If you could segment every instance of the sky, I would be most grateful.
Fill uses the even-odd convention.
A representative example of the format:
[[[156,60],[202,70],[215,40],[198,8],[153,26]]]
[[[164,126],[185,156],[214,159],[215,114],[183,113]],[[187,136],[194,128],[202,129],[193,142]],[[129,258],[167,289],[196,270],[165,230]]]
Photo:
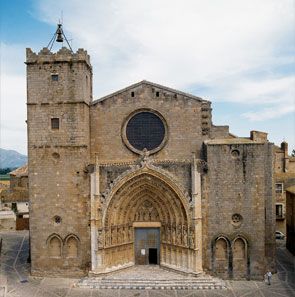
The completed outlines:
[[[47,46],[55,31],[57,22],[62,19],[64,31],[74,51],[80,48],[86,49],[90,55],[93,68],[93,94],[96,99],[144,79],[201,97],[212,102],[214,125],[230,125],[230,132],[240,137],[248,137],[251,130],[266,131],[270,141],[278,145],[283,141],[288,141],[290,153],[295,147],[295,0],[209,0],[84,0],[0,0],[0,147],[27,154],[26,117],[26,87],[25,48],[29,47],[36,52]],[[58,50],[60,45],[55,43],[53,51]]]

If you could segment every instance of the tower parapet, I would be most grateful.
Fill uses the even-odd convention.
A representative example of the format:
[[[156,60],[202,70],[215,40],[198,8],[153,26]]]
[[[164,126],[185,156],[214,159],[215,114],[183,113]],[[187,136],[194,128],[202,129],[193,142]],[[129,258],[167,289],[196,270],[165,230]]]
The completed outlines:
[[[26,51],[26,64],[42,64],[46,63],[67,62],[85,62],[92,71],[92,68],[90,62],[90,57],[88,54],[86,50],[82,49],[83,48],[78,49],[76,53],[72,53],[68,48],[64,47],[62,47],[59,51],[55,53],[51,52],[48,48],[44,48],[38,53],[32,52],[31,48],[27,48]]]
[[[48,104],[67,103],[75,103],[82,102],[88,104],[92,101],[92,67],[90,63],[90,58],[88,54],[84,49],[80,49],[75,53],[63,46],[58,52],[54,53],[47,48],[43,48],[39,53],[35,53],[29,48],[26,49],[27,78],[28,88],[28,104],[35,104],[44,103]]]

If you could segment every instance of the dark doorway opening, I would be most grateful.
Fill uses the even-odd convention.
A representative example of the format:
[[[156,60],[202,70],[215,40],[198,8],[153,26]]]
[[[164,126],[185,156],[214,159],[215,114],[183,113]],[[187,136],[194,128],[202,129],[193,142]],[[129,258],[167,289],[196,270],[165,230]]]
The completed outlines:
[[[158,264],[157,249],[155,248],[149,248],[149,264]]]
[[[135,242],[134,246],[135,250],[135,264],[140,265],[145,265],[154,264],[158,265],[160,262],[160,228],[146,227],[139,228],[135,227]]]

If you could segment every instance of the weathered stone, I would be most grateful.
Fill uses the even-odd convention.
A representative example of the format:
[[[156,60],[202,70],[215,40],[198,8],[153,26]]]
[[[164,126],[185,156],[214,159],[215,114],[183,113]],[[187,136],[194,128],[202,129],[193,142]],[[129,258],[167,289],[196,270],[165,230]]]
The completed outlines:
[[[32,275],[63,275],[70,276],[103,274],[132,266],[138,259],[138,253],[149,262],[152,244],[158,241],[151,237],[143,242],[144,247],[140,248],[141,241],[134,232],[136,228],[160,228],[159,257],[154,261],[168,269],[194,274],[204,271],[226,278],[261,278],[267,269],[274,269],[274,239],[273,150],[264,133],[252,132],[252,139],[232,137],[227,126],[216,127],[212,124],[211,103],[198,97],[145,81],[138,83],[98,100],[92,101],[92,71],[87,53],[81,49],[76,53],[62,50],[55,54],[43,49],[38,55],[27,49],[28,120],[29,180]],[[160,137],[161,143],[149,149],[140,149],[132,145],[126,129],[129,119],[140,113],[147,114],[161,122],[161,134],[156,127],[147,136]],[[135,127],[141,129],[151,129],[146,122]],[[139,147],[147,139],[140,139]]]

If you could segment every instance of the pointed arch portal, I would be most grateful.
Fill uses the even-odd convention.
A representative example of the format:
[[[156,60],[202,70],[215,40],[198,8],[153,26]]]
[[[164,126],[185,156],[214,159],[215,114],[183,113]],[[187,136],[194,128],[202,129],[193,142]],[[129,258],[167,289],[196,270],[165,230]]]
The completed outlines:
[[[94,270],[98,271],[98,267],[104,271],[109,271],[136,264],[158,264],[179,270],[188,271],[194,271],[195,251],[195,227],[192,223],[191,216],[189,212],[188,200],[178,186],[168,177],[157,171],[145,168],[137,171],[121,178],[115,183],[106,200],[104,210],[102,214],[102,228],[98,231],[97,262]]]

